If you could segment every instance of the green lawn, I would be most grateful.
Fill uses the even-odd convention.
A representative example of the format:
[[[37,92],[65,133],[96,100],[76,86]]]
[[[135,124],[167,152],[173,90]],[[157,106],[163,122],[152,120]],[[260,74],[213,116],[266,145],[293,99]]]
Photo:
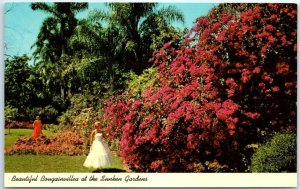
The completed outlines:
[[[83,167],[83,164],[85,160],[86,156],[73,156],[57,155],[53,156],[47,155],[5,155],[5,173],[14,172],[46,172],[44,173],[51,172],[65,173],[67,172],[74,173],[91,172],[94,170]],[[15,143],[17,139],[23,136],[30,137],[32,133],[32,129],[10,129],[10,135],[8,129],[5,129],[5,148],[11,146]],[[113,157],[113,162],[112,166],[107,168],[102,171],[106,172],[123,172],[124,168],[123,169],[122,161],[120,157]],[[54,134],[49,131],[43,129],[43,134],[48,136]]]
[[[20,172],[34,172],[39,173],[37,172],[52,173],[50,172],[67,173],[65,172],[75,173],[92,172],[93,169],[84,168],[83,164],[85,160],[86,156],[61,156],[55,155],[57,156],[37,155],[5,155],[5,173]],[[106,171],[121,172],[124,168],[123,169],[121,158],[117,157],[114,157],[112,166],[103,170]]]

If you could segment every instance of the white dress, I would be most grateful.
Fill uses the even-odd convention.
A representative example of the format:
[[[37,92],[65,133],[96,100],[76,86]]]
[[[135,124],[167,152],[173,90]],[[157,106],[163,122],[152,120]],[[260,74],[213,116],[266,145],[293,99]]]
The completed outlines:
[[[94,140],[90,149],[90,151],[84,163],[84,166],[89,168],[93,168],[97,169],[105,167],[110,166],[112,162],[112,158],[111,153],[106,142],[105,142],[103,138],[102,133],[96,133],[94,137]]]

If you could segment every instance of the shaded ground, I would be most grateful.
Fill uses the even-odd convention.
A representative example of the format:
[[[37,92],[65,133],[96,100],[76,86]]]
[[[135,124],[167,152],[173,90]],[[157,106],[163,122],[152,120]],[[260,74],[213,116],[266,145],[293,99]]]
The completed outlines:
[[[94,170],[93,173],[103,173],[101,172],[106,173],[113,173],[126,172],[125,170],[116,168],[104,168],[106,169],[102,169]]]

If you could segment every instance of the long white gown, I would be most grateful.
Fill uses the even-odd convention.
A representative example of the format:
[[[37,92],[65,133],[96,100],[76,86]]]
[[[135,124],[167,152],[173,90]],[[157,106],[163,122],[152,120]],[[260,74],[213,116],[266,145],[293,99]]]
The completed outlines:
[[[94,140],[90,149],[90,151],[84,163],[84,166],[90,168],[98,169],[109,166],[112,164],[112,156],[107,144],[103,138],[102,133],[96,133],[94,137]]]

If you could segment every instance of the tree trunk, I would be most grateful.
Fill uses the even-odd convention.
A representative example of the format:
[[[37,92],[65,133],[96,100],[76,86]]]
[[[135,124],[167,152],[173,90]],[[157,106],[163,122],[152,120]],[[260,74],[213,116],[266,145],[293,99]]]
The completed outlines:
[[[61,93],[61,99],[65,100],[65,91],[62,85],[61,87],[61,91],[60,89]]]

